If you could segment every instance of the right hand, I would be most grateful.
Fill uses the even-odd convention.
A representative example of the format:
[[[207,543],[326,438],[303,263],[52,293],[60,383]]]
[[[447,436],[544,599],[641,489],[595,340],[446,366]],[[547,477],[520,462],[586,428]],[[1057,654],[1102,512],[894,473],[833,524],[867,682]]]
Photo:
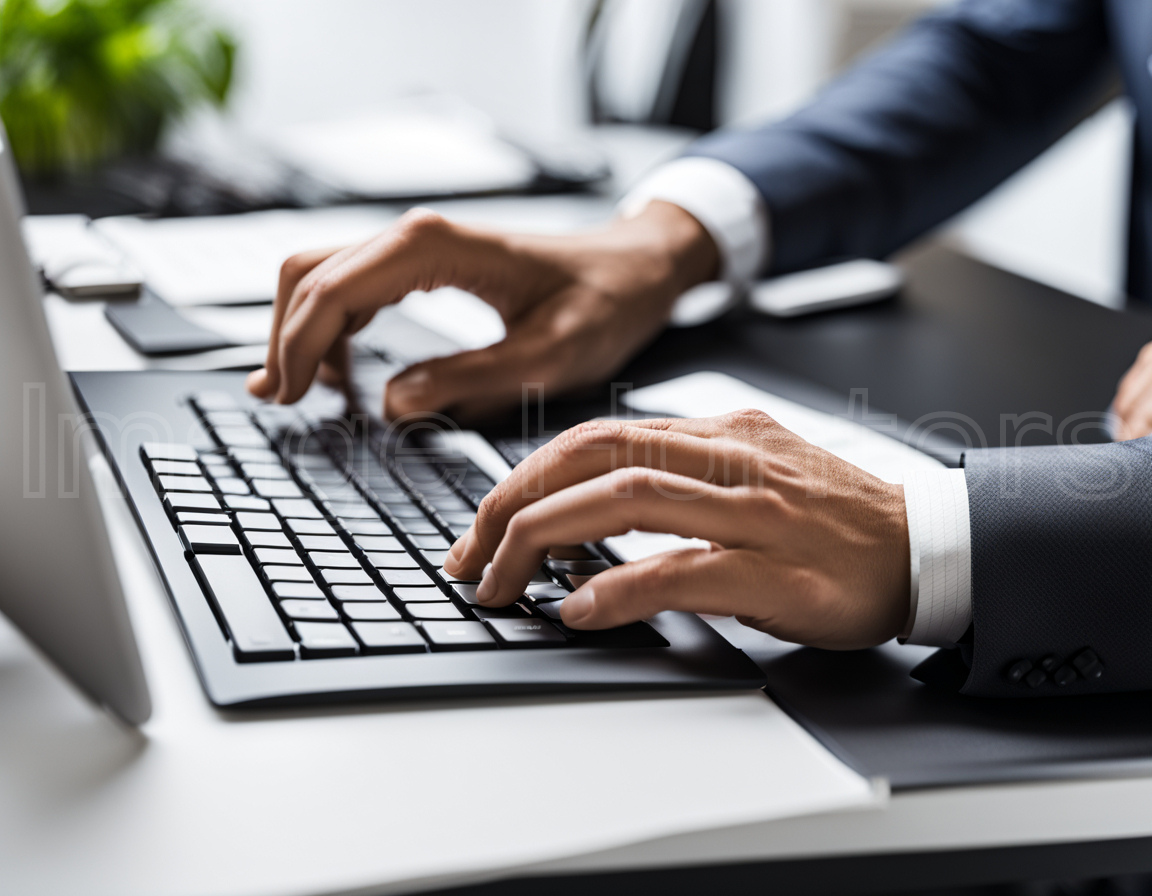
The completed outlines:
[[[519,403],[525,383],[537,384],[545,395],[601,381],[615,373],[664,326],[677,295],[714,275],[719,262],[715,244],[695,218],[675,205],[654,201],[638,217],[617,220],[601,231],[567,236],[517,236],[469,228],[422,209],[407,213],[394,227],[358,246],[292,256],[282,267],[266,366],[248,376],[248,388],[256,396],[288,404],[303,396],[322,365],[335,370],[343,364],[345,339],[365,326],[379,308],[398,301],[411,292],[453,285],[478,295],[501,313],[507,337],[493,346],[418,363],[397,375],[388,385],[384,413],[390,420],[412,413],[444,412],[467,421]]]

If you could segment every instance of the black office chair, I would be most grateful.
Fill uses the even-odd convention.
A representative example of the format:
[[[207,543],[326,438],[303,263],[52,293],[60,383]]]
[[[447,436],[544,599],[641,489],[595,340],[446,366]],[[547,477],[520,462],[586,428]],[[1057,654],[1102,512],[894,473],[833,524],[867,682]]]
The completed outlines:
[[[706,132],[717,127],[718,8],[714,0],[597,0],[590,16],[584,55],[590,115],[593,122],[675,126]]]

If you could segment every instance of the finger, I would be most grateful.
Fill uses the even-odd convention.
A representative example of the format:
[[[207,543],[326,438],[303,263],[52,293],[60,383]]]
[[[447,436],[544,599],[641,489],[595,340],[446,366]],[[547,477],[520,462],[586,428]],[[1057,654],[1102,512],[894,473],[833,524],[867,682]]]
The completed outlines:
[[[329,257],[302,277],[289,298],[279,330],[278,360],[280,381],[276,400],[287,403],[298,399],[310,384],[331,340],[354,327],[354,322],[412,292],[452,285],[472,290],[496,306],[507,300],[499,285],[509,279],[501,276],[514,263],[504,237],[463,227],[425,210],[409,212],[397,226],[349,251]]]
[[[1136,360],[1120,382],[1113,404],[1114,411],[1122,417],[1127,417],[1141,397],[1148,395],[1152,387],[1152,342],[1141,349]]]
[[[485,605],[504,606],[518,599],[553,545],[596,541],[636,529],[705,539],[736,547],[749,544],[749,527],[740,511],[746,502],[742,493],[687,477],[643,468],[631,468],[583,482],[539,500],[514,515],[482,578],[476,597]]]
[[[704,431],[702,421],[666,420],[659,423],[644,421],[642,425],[619,421],[597,421],[570,429],[527,457],[481,504],[468,549],[461,547],[453,574],[476,577],[493,555],[510,519],[525,506],[563,489],[625,467],[642,467],[671,473],[705,482],[712,481],[728,484],[739,469],[742,483],[752,481],[757,458],[751,447],[728,442],[723,443],[683,433],[683,428]]]
[[[754,612],[764,614],[765,586],[759,579],[755,555],[748,551],[734,550],[714,551],[688,550],[667,553],[615,567],[600,574],[565,598],[561,606],[561,619],[573,629],[598,629],[614,627],[650,618],[663,610],[676,610],[725,616]]]
[[[250,374],[246,384],[250,392],[258,397],[269,398],[276,394],[279,387],[279,363],[277,347],[279,342],[279,331],[290,299],[301,279],[323,261],[344,250],[337,248],[305,251],[292,256],[282,264],[273,309],[273,318],[265,367]]]

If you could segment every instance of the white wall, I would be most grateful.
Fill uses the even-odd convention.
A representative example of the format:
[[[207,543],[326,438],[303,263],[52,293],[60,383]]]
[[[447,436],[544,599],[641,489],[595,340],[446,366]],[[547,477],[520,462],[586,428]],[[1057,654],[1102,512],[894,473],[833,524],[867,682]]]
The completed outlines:
[[[450,92],[489,112],[506,128],[532,125],[548,133],[580,118],[578,81],[574,61],[578,38],[576,23],[585,0],[203,0],[222,19],[232,24],[242,43],[241,63],[231,114],[252,129],[362,111],[399,95],[428,91]]]

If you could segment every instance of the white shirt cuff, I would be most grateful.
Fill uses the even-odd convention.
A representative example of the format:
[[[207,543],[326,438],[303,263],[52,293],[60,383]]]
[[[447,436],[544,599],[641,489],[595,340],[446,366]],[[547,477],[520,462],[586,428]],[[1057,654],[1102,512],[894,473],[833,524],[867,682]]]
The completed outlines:
[[[646,177],[621,200],[618,211],[625,217],[632,217],[642,212],[650,201],[659,200],[678,205],[699,221],[716,243],[720,255],[722,279],[735,283],[749,283],[768,266],[770,247],[770,223],[763,196],[748,177],[729,164],[711,158],[687,157],[665,164]]]
[[[971,577],[971,537],[968,498],[964,470],[950,470],[909,473],[904,482],[911,556],[911,602],[908,622],[900,640],[909,643],[930,646],[951,646],[966,632],[972,620]]]

